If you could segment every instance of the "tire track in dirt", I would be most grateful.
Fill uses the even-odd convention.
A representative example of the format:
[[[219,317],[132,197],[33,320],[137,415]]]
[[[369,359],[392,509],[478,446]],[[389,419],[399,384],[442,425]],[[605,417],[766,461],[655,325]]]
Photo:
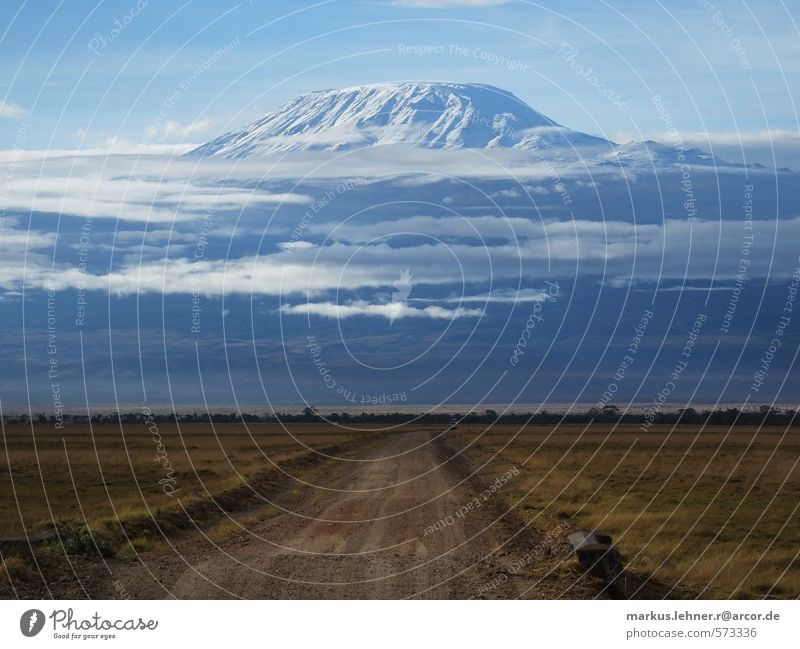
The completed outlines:
[[[527,563],[526,552],[542,542],[534,530],[524,530],[509,543],[505,543],[520,529],[511,521],[499,517],[501,495],[461,517],[455,514],[467,503],[480,501],[481,489],[476,480],[464,480],[468,474],[463,462],[446,461],[451,454],[442,439],[429,432],[404,432],[383,438],[365,451],[366,462],[327,461],[313,481],[337,492],[300,485],[285,491],[281,505],[299,515],[283,514],[249,528],[253,535],[208,549],[205,557],[192,562],[192,569],[168,570],[162,585],[174,596],[179,598],[232,597],[257,598],[469,598],[478,597],[513,598],[533,586],[526,596],[594,596],[596,590],[573,586],[573,578],[550,578],[539,586],[517,567]]]
[[[169,548],[148,552],[135,559],[109,559],[105,563],[76,557],[81,581],[51,574],[54,597],[82,597],[75,589],[84,589],[93,598],[117,598],[122,591],[129,598],[227,598],[374,599],[431,598],[435,599],[597,597],[598,586],[578,576],[561,539],[554,539],[525,526],[507,507],[502,487],[486,498],[487,486],[443,436],[429,431],[406,431],[372,436],[342,449],[340,458],[293,464],[293,476],[267,494],[272,504],[260,502],[230,516],[234,521],[246,517],[245,531],[214,544],[212,530],[181,532]]]

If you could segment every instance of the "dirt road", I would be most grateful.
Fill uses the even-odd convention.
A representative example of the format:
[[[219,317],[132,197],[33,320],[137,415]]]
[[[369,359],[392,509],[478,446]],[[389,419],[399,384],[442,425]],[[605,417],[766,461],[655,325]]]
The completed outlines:
[[[325,460],[287,480],[287,486],[262,505],[231,516],[231,520],[241,520],[246,513],[246,529],[219,540],[219,530],[193,531],[165,551],[145,553],[135,560],[112,559],[101,569],[78,562],[77,571],[85,580],[81,585],[91,597],[182,598],[511,598],[596,597],[598,587],[576,577],[562,541],[524,527],[513,515],[502,516],[507,508],[502,491],[512,486],[481,483],[442,437],[430,432],[400,432],[369,439],[350,451],[347,458]],[[70,595],[80,597],[77,584],[72,582]]]

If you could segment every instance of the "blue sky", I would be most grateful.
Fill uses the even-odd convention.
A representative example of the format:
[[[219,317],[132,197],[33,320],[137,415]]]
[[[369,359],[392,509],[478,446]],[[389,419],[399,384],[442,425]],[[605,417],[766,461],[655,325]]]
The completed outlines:
[[[25,148],[69,148],[101,146],[111,138],[146,143],[202,142],[227,129],[252,120],[282,102],[308,90],[390,80],[442,80],[490,83],[510,90],[537,109],[569,127],[622,139],[625,134],[651,135],[665,130],[651,97],[659,93],[678,131],[723,134],[799,130],[793,90],[800,87],[797,55],[797,2],[727,2],[718,7],[702,0],[663,3],[574,1],[538,3],[479,0],[280,2],[204,2],[140,1],[99,2],[41,0],[36,2],[4,2],[0,9],[2,70],[0,76],[0,148],[14,148],[21,124],[26,124]],[[126,26],[114,36],[115,20]]]

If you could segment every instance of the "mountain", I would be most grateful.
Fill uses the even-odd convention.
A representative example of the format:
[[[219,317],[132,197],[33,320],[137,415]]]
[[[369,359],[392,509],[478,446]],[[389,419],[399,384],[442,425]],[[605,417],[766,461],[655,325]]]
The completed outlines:
[[[337,151],[379,145],[403,143],[423,148],[445,149],[454,148],[503,148],[534,149],[558,147],[614,147],[608,140],[568,129],[533,109],[510,92],[485,84],[433,83],[405,83],[377,84],[310,92],[280,106],[252,124],[223,135],[192,151],[187,155],[239,158],[283,151]]]
[[[710,166],[717,167],[734,165],[697,148],[681,148],[677,142],[675,146],[670,146],[649,140],[639,142],[630,142],[616,146],[612,152],[604,157],[608,164],[625,167],[632,166],[646,166],[665,167],[671,165],[678,165],[683,163],[695,166]]]

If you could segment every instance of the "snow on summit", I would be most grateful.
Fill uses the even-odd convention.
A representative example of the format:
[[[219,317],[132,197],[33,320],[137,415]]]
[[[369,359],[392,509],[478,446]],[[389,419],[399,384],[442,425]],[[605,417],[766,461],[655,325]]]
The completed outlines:
[[[192,151],[190,155],[238,158],[280,151],[344,150],[376,145],[403,143],[424,148],[533,148],[610,145],[606,140],[567,129],[529,106],[510,92],[489,85],[452,83],[405,83],[376,84],[310,92],[280,106],[253,123],[224,135]]]

